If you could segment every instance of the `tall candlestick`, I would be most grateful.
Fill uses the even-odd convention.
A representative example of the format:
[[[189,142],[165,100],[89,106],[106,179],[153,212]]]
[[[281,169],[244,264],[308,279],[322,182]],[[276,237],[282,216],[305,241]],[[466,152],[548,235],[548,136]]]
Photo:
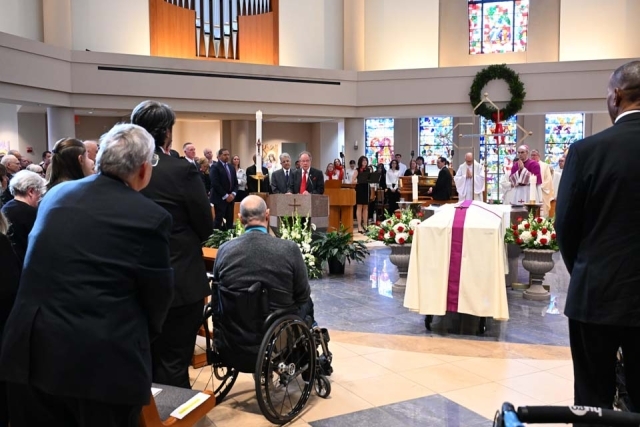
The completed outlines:
[[[261,176],[262,172],[262,113],[259,109],[256,113],[256,141],[257,139],[256,146],[256,174]]]
[[[419,179],[417,175],[413,175],[412,178],[412,194],[413,202],[417,202],[418,200],[418,183]]]
[[[530,188],[530,203],[536,203],[538,202],[537,197],[537,186],[536,188],[537,180],[537,176],[531,174],[529,182]]]

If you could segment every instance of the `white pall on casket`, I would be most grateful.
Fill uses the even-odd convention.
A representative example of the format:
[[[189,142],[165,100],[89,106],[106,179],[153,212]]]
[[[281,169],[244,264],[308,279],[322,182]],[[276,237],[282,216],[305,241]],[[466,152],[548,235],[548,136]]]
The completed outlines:
[[[504,235],[505,230],[508,225],[508,215],[504,215],[504,209],[476,201],[466,201],[455,205],[451,204],[442,206],[437,213],[418,226],[415,231],[410,259],[404,303],[404,306],[421,314],[443,316],[448,311],[468,314],[481,317],[492,317],[499,320],[505,320],[509,318],[505,282],[507,263]]]

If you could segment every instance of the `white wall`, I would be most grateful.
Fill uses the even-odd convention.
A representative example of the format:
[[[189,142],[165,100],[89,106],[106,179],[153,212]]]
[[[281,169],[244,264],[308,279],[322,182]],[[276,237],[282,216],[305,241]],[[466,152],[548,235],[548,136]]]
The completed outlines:
[[[366,0],[365,5],[365,70],[378,70],[424,68],[438,67],[439,7],[439,0]]]
[[[43,0],[2,0],[0,3],[0,32],[4,32],[23,37],[39,41],[43,41]],[[51,2],[57,0],[47,0]]]
[[[0,104],[0,145],[3,149],[8,147],[8,149],[19,149],[18,118],[17,110],[19,106],[12,104]]]
[[[185,156],[182,148],[184,143],[191,142],[196,148],[196,155],[203,158],[203,149],[208,148],[213,149],[214,155],[221,147],[221,122],[217,120],[204,120],[200,121],[192,120],[177,120],[173,128],[173,137],[172,148],[178,152],[181,156]]]
[[[279,7],[279,61],[281,66],[289,66],[338,69],[343,69],[343,53],[344,49],[343,38],[343,0],[280,0]]]
[[[562,0],[561,7],[560,34],[560,61],[589,60],[623,58],[631,58],[640,56],[640,26],[637,21],[640,16],[640,0]]]
[[[602,131],[612,126],[611,118],[608,113],[592,113],[591,131],[590,135],[592,135]]]
[[[149,0],[72,0],[71,9],[73,44],[73,49],[83,51],[87,49],[92,51],[144,55],[150,55]]]
[[[18,122],[19,140],[17,149],[34,163],[39,164],[42,160],[42,153],[48,149],[47,138],[47,127],[46,114],[42,113],[18,113]],[[32,152],[28,154],[27,147],[32,147]]]

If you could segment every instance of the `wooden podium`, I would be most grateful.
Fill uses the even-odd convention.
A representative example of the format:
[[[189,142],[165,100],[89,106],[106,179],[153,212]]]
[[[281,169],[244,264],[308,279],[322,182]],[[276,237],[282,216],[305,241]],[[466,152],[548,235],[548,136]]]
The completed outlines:
[[[312,222],[319,229],[325,229],[328,227],[329,205],[329,198],[325,195],[312,195],[288,194],[270,194],[268,198],[267,204],[270,211],[270,227],[279,227],[279,217],[290,216],[296,213],[302,217],[310,217]]]
[[[335,231],[340,229],[340,224],[344,225],[348,232],[353,234],[353,208],[356,203],[356,194],[354,188],[342,188],[342,182],[335,180],[329,180],[325,182],[325,189],[324,194],[329,197],[329,212],[328,231]]]

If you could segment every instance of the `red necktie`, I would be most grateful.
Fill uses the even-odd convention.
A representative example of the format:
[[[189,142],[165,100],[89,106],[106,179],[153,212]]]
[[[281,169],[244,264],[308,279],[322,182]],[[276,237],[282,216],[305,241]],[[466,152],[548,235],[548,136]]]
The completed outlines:
[[[302,194],[306,191],[307,183],[307,178],[306,171],[303,170],[303,176],[301,184],[299,193]]]

